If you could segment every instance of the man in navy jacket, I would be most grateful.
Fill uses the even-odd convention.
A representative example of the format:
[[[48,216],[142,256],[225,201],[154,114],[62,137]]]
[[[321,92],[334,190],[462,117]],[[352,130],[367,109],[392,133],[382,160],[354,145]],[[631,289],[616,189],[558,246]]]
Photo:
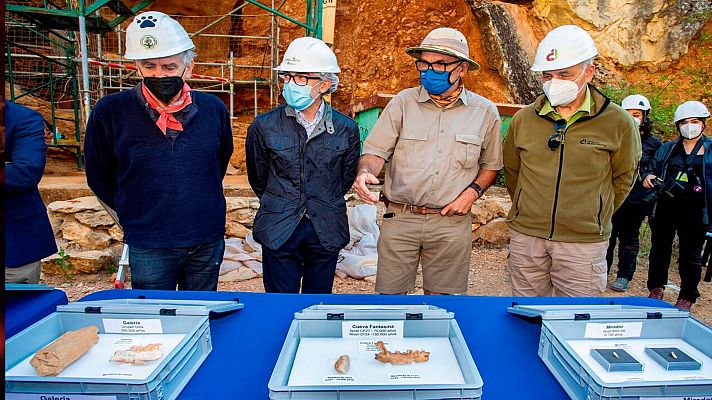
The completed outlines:
[[[5,207],[5,283],[39,283],[40,275],[40,260],[55,253],[57,249],[51,226],[37,186],[42,176],[45,165],[45,150],[43,117],[37,112],[26,107],[5,101],[5,150],[9,158],[5,166],[5,181],[4,185]]]
[[[132,287],[138,289],[182,290],[216,290],[220,264],[223,258],[226,209],[222,183],[233,148],[230,119],[226,107],[217,97],[191,90],[184,80],[190,77],[194,63],[193,43],[179,23],[163,13],[152,11],[137,15],[127,29],[126,58],[135,60],[143,80],[136,88],[106,96],[97,103],[89,119],[85,141],[87,183],[100,200],[116,211],[129,247]]]
[[[248,129],[246,146],[248,180],[260,200],[260,208],[254,222],[254,237],[263,247],[263,278],[265,291],[293,293],[301,293],[331,293],[336,265],[339,252],[349,241],[349,230],[344,197],[355,177],[359,153],[359,134],[357,125],[353,120],[336,111],[323,100],[323,95],[334,91],[339,83],[336,74],[340,72],[335,55],[327,45],[319,39],[304,36],[292,42],[285,53],[283,63],[276,69],[284,83],[283,95],[287,103],[257,117]]]

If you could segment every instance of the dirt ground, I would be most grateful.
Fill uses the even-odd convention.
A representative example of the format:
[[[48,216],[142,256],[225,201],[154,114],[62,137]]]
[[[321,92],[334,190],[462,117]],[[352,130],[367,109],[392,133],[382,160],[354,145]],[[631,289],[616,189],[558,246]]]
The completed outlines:
[[[472,252],[468,290],[468,295],[489,296],[511,296],[508,275],[506,269],[507,249],[506,247],[477,247]],[[93,292],[114,288],[109,272],[103,274],[74,276],[71,280],[61,276],[43,276],[42,281],[65,291],[70,301],[75,301]],[[708,326],[712,327],[712,283],[701,281],[699,288],[702,295],[692,309],[692,315]],[[351,278],[336,278],[334,284],[334,293],[348,293],[373,294],[375,279],[356,280]],[[629,290],[624,296],[647,296],[648,292],[645,283],[647,272],[647,258],[639,257],[638,269]],[[223,282],[219,284],[219,291],[254,292],[264,292],[261,277],[249,280],[240,282]],[[670,283],[679,287],[680,283],[679,273],[671,268],[670,275]],[[666,292],[666,300],[672,304],[678,296],[669,288]],[[422,276],[418,274],[416,294],[422,294]],[[618,297],[622,294],[607,289],[603,296]],[[608,284],[614,280],[616,268],[614,264]]]

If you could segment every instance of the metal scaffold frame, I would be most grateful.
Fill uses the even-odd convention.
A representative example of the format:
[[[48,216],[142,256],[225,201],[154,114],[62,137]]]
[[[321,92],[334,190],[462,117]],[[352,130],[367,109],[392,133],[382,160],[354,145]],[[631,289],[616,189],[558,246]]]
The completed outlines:
[[[76,153],[78,169],[82,168],[82,135],[93,104],[103,95],[133,87],[141,79],[133,65],[123,58],[123,41],[125,37],[125,21],[154,1],[144,0],[130,8],[120,0],[10,0],[6,7],[6,32],[10,29],[21,30],[24,35],[42,44],[35,46],[13,40],[8,35],[5,45],[7,60],[5,72],[9,86],[8,97],[14,101],[31,94],[47,102],[50,109],[45,118],[51,137],[49,145],[72,150]],[[192,29],[186,28],[193,39],[206,43],[228,41],[230,45],[219,59],[196,60],[196,72],[189,82],[197,90],[215,93],[227,101],[231,117],[236,117],[236,89],[251,89],[254,96],[254,115],[258,114],[258,99],[263,90],[268,90],[270,108],[278,102],[278,79],[273,69],[280,61],[280,19],[304,28],[306,35],[320,38],[322,34],[322,22],[323,0],[305,0],[306,22],[301,21],[280,11],[287,0],[272,0],[268,6],[257,0],[236,1],[235,9],[223,15],[196,18],[213,18]],[[216,30],[225,18],[242,19],[248,17],[269,17],[265,34],[238,34]],[[233,51],[233,43],[249,42],[264,45],[251,44],[252,48],[264,50],[262,60],[242,60]],[[56,115],[58,96],[65,102],[71,97],[72,119]],[[261,15],[244,16],[242,10],[249,5],[262,11]],[[62,121],[73,123],[72,133],[60,131],[57,126]],[[27,68],[23,63],[42,63],[42,67]],[[193,17],[175,16],[186,20]]]

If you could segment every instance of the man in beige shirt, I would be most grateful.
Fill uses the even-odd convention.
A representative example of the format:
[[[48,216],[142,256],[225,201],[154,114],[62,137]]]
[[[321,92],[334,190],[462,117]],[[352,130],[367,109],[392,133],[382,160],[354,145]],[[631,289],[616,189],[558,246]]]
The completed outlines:
[[[496,106],[490,101],[464,88],[462,79],[469,69],[479,69],[477,63],[470,59],[466,38],[459,31],[449,28],[439,28],[430,32],[419,47],[406,50],[414,59],[423,86],[406,89],[394,97],[386,107],[365,142],[354,187],[363,201],[372,205],[380,199],[369,191],[367,185],[380,183],[376,177],[386,161],[386,177],[381,197],[387,208],[383,218],[378,246],[379,263],[375,291],[385,294],[403,294],[413,291],[418,264],[422,263],[424,294],[462,294],[467,290],[471,248],[471,206],[495,180],[502,163],[500,131],[501,123]]]

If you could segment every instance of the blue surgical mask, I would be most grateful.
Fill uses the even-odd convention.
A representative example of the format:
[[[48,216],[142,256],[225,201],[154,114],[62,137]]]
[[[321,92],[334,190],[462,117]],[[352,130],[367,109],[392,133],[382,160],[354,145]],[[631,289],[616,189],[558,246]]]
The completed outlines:
[[[449,82],[450,72],[445,71],[441,72],[437,72],[432,69],[429,69],[423,72],[420,72],[420,79],[423,86],[429,94],[439,95],[447,91],[453,84]]]
[[[311,97],[310,93],[311,93],[313,87],[308,85],[302,86],[297,85],[291,81],[284,85],[282,94],[288,105],[299,111],[304,110],[314,103],[315,99]]]

